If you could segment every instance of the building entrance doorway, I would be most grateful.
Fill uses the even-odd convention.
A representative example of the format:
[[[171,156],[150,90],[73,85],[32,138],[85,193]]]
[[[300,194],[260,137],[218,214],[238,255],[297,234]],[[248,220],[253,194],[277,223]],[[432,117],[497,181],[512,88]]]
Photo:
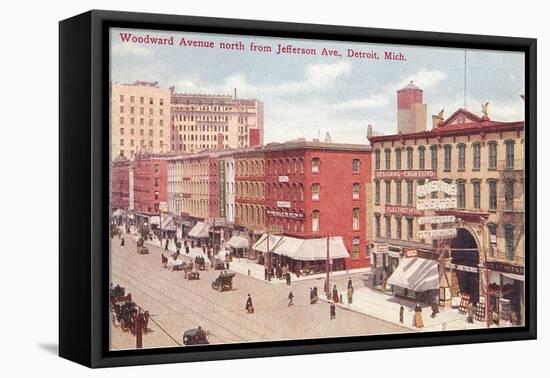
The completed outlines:
[[[453,274],[453,278],[458,286],[458,290],[462,294],[469,294],[473,303],[479,303],[479,250],[476,241],[468,229],[458,228],[456,237],[451,244],[451,263]]]

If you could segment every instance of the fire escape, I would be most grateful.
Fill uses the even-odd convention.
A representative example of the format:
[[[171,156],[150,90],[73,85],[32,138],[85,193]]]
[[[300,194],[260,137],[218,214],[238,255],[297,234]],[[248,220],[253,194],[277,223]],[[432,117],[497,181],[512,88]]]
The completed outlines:
[[[506,241],[503,250],[499,250],[494,257],[498,260],[506,261],[514,263],[518,265],[524,265],[524,256],[523,249],[521,245],[523,241],[525,216],[524,203],[525,187],[524,176],[524,159],[517,159],[508,158],[499,162],[497,167],[500,177],[497,194],[498,202],[497,207],[501,225],[504,225],[505,235],[504,239],[507,240],[507,235],[513,235],[513,244]]]

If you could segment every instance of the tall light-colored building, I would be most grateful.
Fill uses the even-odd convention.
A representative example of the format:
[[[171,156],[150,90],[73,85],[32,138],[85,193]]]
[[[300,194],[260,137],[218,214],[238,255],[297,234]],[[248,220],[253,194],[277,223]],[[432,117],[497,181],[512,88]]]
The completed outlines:
[[[164,153],[170,151],[170,91],[159,87],[157,82],[137,81],[131,84],[111,83],[110,91],[111,113],[111,156],[113,160],[120,155],[132,160],[136,153]]]
[[[235,96],[224,95],[186,94],[177,93],[171,87],[171,126],[170,147],[172,151],[179,153],[195,153],[205,150],[240,148],[259,145],[263,144],[263,103],[256,99],[240,99]]]
[[[438,271],[446,273],[439,279],[442,286],[447,285],[448,294],[440,289],[439,296],[469,294],[475,304],[484,301],[488,292],[491,312],[500,312],[503,303],[509,303],[509,314],[515,312],[519,323],[524,322],[524,131],[524,122],[499,122],[490,120],[485,107],[481,117],[463,109],[458,110],[445,120],[441,115],[435,117],[433,130],[370,137],[373,153],[373,175],[371,216],[374,220],[372,232],[374,251],[382,252],[375,259],[375,284],[387,291],[386,281],[398,267],[401,257],[411,251],[417,256],[444,262]],[[417,188],[427,181],[442,181],[453,185],[456,191],[453,195],[435,191],[426,195],[424,201],[439,200],[456,196],[456,207],[426,211],[419,207]],[[418,231],[429,231],[444,228],[441,224],[421,224],[417,218],[431,215],[441,216],[450,215],[456,218],[456,237],[442,241],[421,239]],[[417,294],[410,290],[392,287],[394,293],[413,297]]]

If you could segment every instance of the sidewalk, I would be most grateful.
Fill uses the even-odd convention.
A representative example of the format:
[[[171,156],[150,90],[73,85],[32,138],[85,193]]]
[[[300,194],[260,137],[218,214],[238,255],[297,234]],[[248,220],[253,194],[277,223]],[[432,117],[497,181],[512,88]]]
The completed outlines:
[[[485,322],[481,322],[474,320],[474,323],[467,323],[465,314],[459,313],[458,309],[447,308],[449,309],[440,308],[440,311],[435,318],[431,318],[431,307],[428,305],[422,307],[422,316],[424,324],[424,328],[420,329],[413,327],[413,319],[415,302],[404,298],[397,297],[366,287],[354,289],[353,304],[348,304],[346,294],[343,295],[343,303],[336,304],[338,307],[359,312],[420,332],[451,330],[461,330],[486,328]],[[404,320],[403,324],[399,323],[399,311],[402,304],[404,307]],[[320,296],[320,300],[327,301],[323,294]]]
[[[259,264],[253,260],[242,258],[233,257],[230,263],[230,270],[260,280],[265,281],[264,274],[264,265]],[[305,275],[299,277],[294,273],[291,272],[291,282],[298,282],[312,280],[324,279],[327,275],[324,273]],[[332,272],[330,277],[335,277],[346,276],[351,274],[364,273],[369,272],[371,268],[362,268],[360,269],[356,269]],[[201,248],[199,247],[190,248],[190,254],[186,255],[183,245],[179,252],[184,256],[193,257],[200,256],[206,257]],[[145,245],[152,245],[164,249],[165,238],[160,244],[159,239],[155,239],[152,241],[145,241]],[[273,284],[286,284],[286,280],[282,279],[272,278],[269,282]],[[171,253],[176,252],[176,248],[172,239],[169,244],[168,249]]]

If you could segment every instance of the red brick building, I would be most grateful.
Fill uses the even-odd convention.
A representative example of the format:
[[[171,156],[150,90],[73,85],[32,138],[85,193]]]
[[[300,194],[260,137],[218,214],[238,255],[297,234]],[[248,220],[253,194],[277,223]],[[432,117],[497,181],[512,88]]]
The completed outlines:
[[[342,238],[349,257],[345,259],[345,266],[349,269],[369,266],[370,257],[367,252],[366,221],[366,184],[371,181],[371,151],[369,146],[345,144],[310,142],[301,140],[265,146],[265,201],[267,225],[280,225],[284,235],[301,239],[310,239],[328,237]]]
[[[136,155],[135,159],[132,164],[133,165],[134,187],[134,208],[136,212],[150,215],[159,214],[160,202],[167,202],[167,161],[160,156],[156,155]]]
[[[130,189],[129,184],[129,174],[130,164],[129,160],[122,158],[118,158],[112,163],[111,178],[111,207],[114,209],[119,209],[128,210],[129,206]]]
[[[264,151],[259,147],[244,150],[246,151],[236,152],[234,156],[235,164],[235,223],[240,226],[244,227],[251,232],[263,233],[265,226],[265,204],[264,189],[265,185],[264,170]]]

